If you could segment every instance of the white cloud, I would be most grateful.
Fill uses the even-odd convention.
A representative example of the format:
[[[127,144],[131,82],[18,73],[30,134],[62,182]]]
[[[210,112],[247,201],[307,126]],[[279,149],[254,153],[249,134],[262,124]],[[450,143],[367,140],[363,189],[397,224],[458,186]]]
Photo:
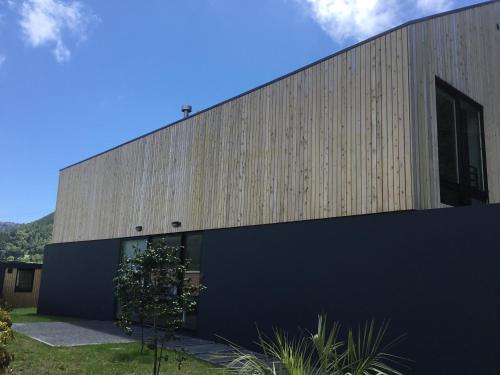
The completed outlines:
[[[0,67],[1,69],[3,65],[7,58],[6,55],[2,54],[0,54]]]
[[[454,5],[454,1],[452,0],[417,0],[417,6],[421,11],[431,13],[442,12],[450,9]]]
[[[38,47],[48,45],[53,46],[53,54],[58,62],[67,62],[71,57],[71,52],[65,43],[68,33],[80,40],[85,40],[89,25],[96,17],[78,1],[64,2],[60,0],[24,0],[19,10],[21,17],[20,23],[26,42],[33,47]]]
[[[443,11],[451,8],[456,0],[330,0],[296,0],[305,7],[311,16],[331,38],[339,42],[350,40],[362,40],[406,21],[432,13]]]

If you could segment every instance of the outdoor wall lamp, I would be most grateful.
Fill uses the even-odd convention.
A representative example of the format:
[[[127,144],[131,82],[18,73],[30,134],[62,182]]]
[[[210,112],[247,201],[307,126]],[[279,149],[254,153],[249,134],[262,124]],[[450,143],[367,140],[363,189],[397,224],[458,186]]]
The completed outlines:
[[[181,226],[181,222],[179,221],[174,221],[170,224],[175,228],[177,228]]]
[[[135,227],[136,231],[141,232],[143,228],[142,226],[137,226]]]

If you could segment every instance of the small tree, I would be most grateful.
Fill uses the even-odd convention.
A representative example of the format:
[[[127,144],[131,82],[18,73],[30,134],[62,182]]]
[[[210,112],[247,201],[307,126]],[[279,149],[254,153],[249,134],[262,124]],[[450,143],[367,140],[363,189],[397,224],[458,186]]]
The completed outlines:
[[[167,358],[164,354],[164,349],[167,342],[176,338],[176,330],[182,327],[184,314],[194,311],[196,304],[196,297],[203,287],[199,285],[193,285],[190,279],[184,277],[190,260],[181,260],[181,248],[168,246],[163,243],[154,246],[149,242],[146,251],[142,253],[136,252],[135,257],[125,259],[119,268],[115,281],[116,292],[120,308],[119,325],[128,334],[132,333],[133,321],[140,321],[142,326],[146,323],[152,326],[152,336],[149,340],[148,348],[154,352],[153,375],[159,375],[162,360]],[[144,337],[142,333],[142,341],[144,346]]]

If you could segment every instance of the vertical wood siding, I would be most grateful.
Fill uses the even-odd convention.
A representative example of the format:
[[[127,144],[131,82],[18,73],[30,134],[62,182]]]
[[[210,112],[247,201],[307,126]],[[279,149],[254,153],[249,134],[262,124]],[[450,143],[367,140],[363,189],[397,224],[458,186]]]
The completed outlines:
[[[435,81],[436,76],[444,80],[480,104],[484,107],[484,120],[488,181],[491,203],[500,203],[500,31],[496,29],[500,21],[500,3],[496,2],[418,23],[408,26],[409,40],[409,63],[412,106],[412,115],[415,167],[413,171],[416,208],[433,208],[440,207],[439,173],[436,110]]]
[[[405,27],[358,46],[301,71],[161,130],[61,171],[54,228],[53,242],[77,241],[282,222],[413,209],[413,188],[408,67],[408,31]],[[172,221],[182,221],[182,226],[176,229],[171,226]],[[139,233],[134,228],[140,224],[144,230]]]
[[[16,278],[18,270],[17,268],[13,268],[12,273],[8,273],[6,268],[4,279],[3,289],[2,293],[5,300],[14,307],[36,307],[38,304],[39,291],[42,273],[42,269],[35,269],[34,272],[33,288],[32,292],[15,292],[15,288]]]

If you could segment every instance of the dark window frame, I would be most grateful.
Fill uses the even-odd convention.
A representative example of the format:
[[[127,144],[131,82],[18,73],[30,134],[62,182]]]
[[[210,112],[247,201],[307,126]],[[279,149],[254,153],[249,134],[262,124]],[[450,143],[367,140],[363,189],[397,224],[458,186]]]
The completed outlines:
[[[440,198],[441,203],[453,206],[460,206],[471,205],[474,199],[480,201],[484,204],[489,203],[489,196],[487,172],[487,166],[484,125],[484,110],[483,106],[472,99],[443,80],[436,76],[436,104],[437,102],[437,91],[440,90],[452,98],[455,102],[456,135],[458,163],[458,183],[445,180],[440,176],[440,191],[444,188],[456,194],[456,200],[453,202],[450,201],[444,202],[441,193]],[[472,187],[469,183],[469,178],[470,174],[468,170],[469,163],[468,146],[468,139],[464,134],[464,129],[466,129],[466,119],[461,112],[460,102],[466,103],[479,112],[479,124],[482,164],[482,172],[484,189],[482,190]],[[439,130],[438,122],[437,126]]]
[[[15,288],[14,292],[19,293],[17,292],[26,293],[32,293],[33,291],[34,282],[35,274],[35,269],[18,268],[16,273]],[[24,272],[30,272],[31,274],[31,280],[30,287],[24,287],[24,288],[19,286],[19,279],[21,271]]]

